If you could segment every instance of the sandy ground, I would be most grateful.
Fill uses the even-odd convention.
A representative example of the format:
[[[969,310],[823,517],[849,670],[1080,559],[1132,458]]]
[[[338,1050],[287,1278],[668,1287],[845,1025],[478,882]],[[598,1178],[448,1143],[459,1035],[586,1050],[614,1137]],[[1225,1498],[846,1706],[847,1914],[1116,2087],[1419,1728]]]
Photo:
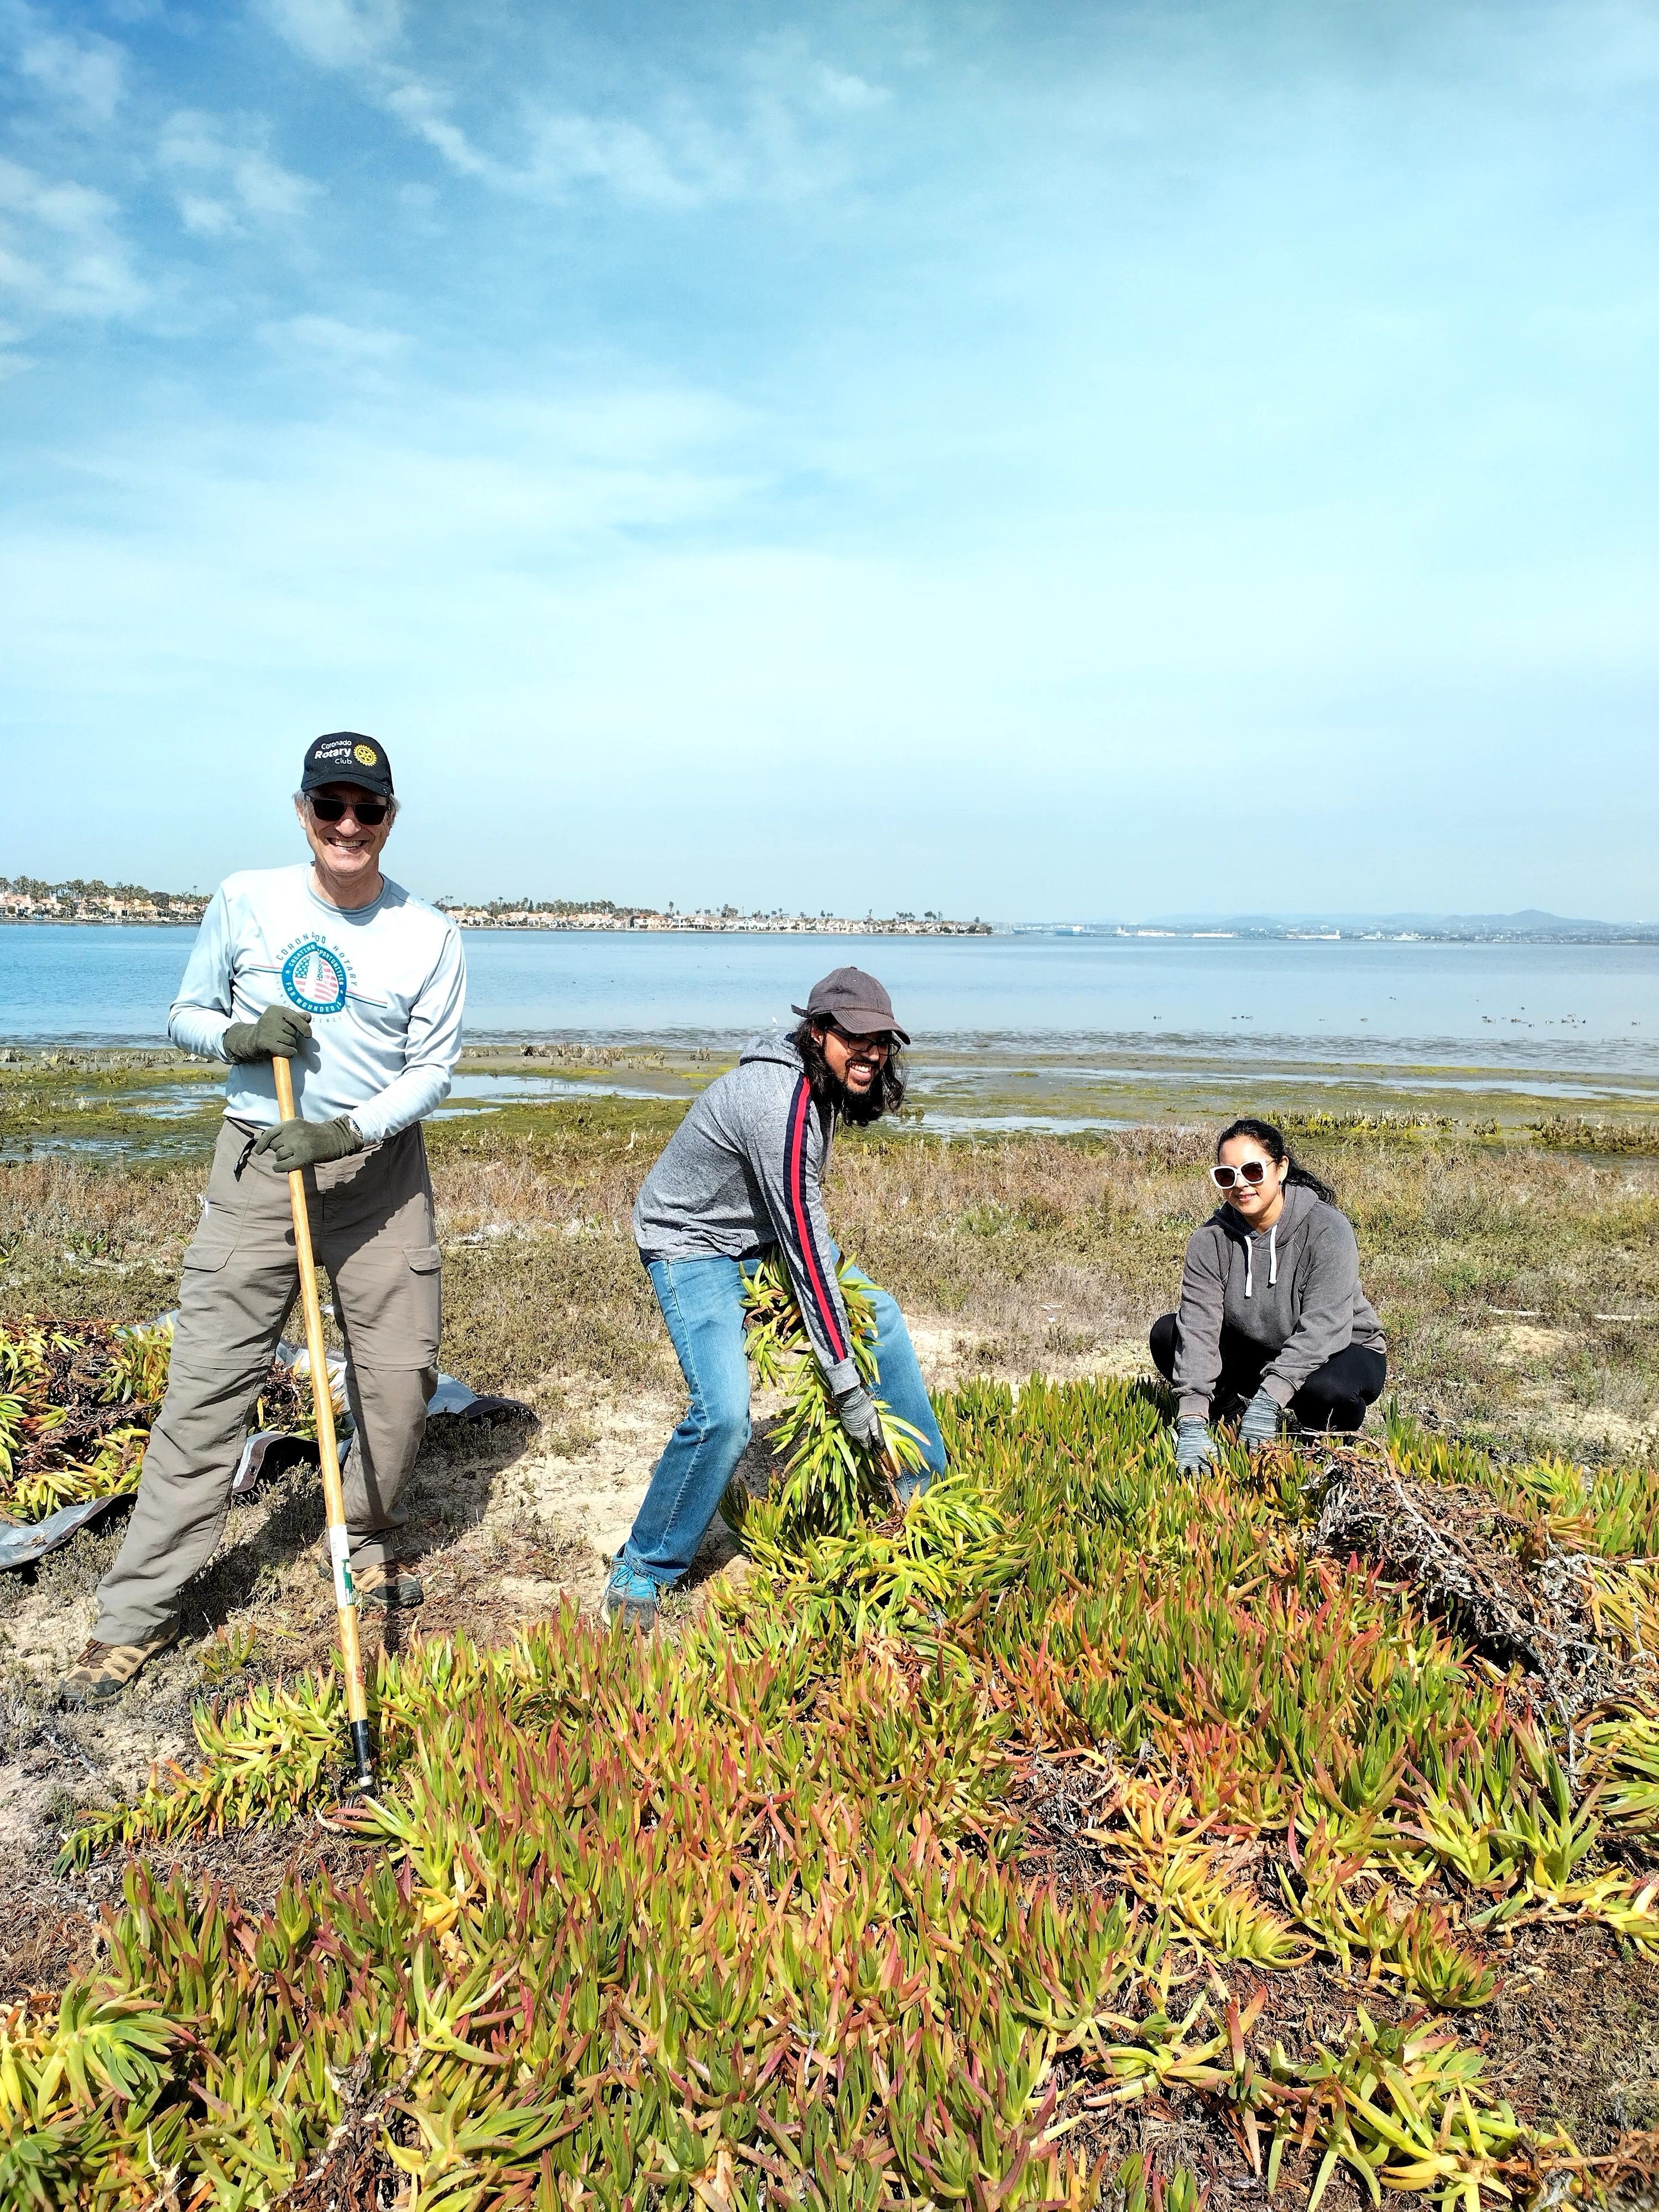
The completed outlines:
[[[1651,1422],[1635,1419],[1614,1407],[1597,1401],[1577,1405],[1564,1402],[1559,1374],[1585,1340],[1583,1331],[1501,1317],[1492,1323],[1487,1334],[1493,1361],[1516,1373],[1519,1406],[1524,1412],[1559,1435],[1571,1451],[1593,1458],[1650,1462],[1659,1449],[1659,1436]]]

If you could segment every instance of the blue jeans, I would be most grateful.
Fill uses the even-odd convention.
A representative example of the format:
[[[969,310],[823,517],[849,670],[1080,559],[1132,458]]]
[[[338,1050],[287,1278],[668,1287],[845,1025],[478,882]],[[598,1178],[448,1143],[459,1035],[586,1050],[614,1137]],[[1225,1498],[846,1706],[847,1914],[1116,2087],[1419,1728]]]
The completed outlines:
[[[686,1573],[750,1439],[750,1372],[744,1340],[743,1282],[761,1262],[715,1256],[694,1260],[650,1261],[647,1268],[688,1387],[690,1402],[662,1455],[618,1562],[666,1587]],[[860,1276],[872,1298],[877,1328],[878,1396],[898,1416],[918,1428],[926,1441],[927,1470],[917,1487],[946,1468],[944,1445],[901,1311],[895,1299]]]

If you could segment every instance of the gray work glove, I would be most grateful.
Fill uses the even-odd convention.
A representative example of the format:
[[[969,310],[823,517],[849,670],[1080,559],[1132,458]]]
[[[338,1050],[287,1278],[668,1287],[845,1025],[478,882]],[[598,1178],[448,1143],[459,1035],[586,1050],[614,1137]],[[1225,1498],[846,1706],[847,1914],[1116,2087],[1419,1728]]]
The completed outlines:
[[[234,1022],[223,1031],[223,1046],[228,1059],[235,1063],[276,1058],[291,1059],[298,1055],[312,1037],[310,1016],[283,1006],[273,1006],[264,1010],[254,1023]]]
[[[352,1155],[363,1148],[363,1139],[350,1118],[343,1116],[315,1124],[299,1118],[284,1121],[266,1130],[254,1144],[254,1152],[269,1154],[271,1165],[283,1174]]]
[[[1279,1435],[1281,1410],[1277,1401],[1264,1388],[1258,1390],[1245,1409],[1238,1430],[1239,1441],[1248,1449],[1254,1450],[1274,1441]]]
[[[862,1384],[855,1384],[835,1396],[834,1402],[837,1416],[852,1442],[866,1449],[878,1449],[884,1441],[878,1414],[872,1398]]]
[[[1176,1453],[1176,1471],[1185,1474],[1197,1473],[1215,1463],[1216,1447],[1208,1423],[1200,1417],[1182,1417],[1177,1423]]]

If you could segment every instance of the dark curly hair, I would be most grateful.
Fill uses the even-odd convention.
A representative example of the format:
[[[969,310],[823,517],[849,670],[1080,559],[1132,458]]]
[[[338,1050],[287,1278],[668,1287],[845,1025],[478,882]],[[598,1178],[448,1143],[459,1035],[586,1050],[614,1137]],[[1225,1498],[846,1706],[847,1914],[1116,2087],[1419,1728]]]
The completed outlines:
[[[1259,1144],[1275,1164],[1288,1162],[1285,1185],[1298,1185],[1310,1188],[1317,1198],[1333,1204],[1336,1203],[1334,1193],[1322,1179],[1298,1162],[1288,1147],[1282,1132],[1275,1126],[1251,1116],[1235,1120],[1219,1133],[1216,1146],[1216,1156],[1218,1160],[1222,1146],[1233,1138],[1246,1137]]]
[[[793,1031],[791,1039],[801,1058],[814,1101],[851,1126],[867,1126],[900,1108],[907,1093],[898,1048],[895,1046],[866,1094],[854,1094],[830,1070],[821,1042],[813,1036],[813,1024],[804,1019]]]

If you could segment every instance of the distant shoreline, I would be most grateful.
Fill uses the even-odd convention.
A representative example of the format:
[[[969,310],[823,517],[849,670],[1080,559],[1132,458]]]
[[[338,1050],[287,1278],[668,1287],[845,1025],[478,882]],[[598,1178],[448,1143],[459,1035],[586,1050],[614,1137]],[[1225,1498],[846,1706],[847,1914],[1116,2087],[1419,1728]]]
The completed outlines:
[[[473,911],[442,908],[461,929],[480,933],[894,937],[1044,939],[1099,943],[1398,945],[1499,946],[1659,947],[1659,929],[1498,931],[1279,928],[1178,929],[1126,925],[1118,927],[1041,924],[994,925],[986,922],[917,921],[903,916],[859,921],[848,918],[660,916],[654,919],[594,920],[564,917],[482,917]],[[196,929],[202,915],[0,913],[0,929],[43,927],[97,929],[141,928]]]
[[[1346,927],[1328,929],[1304,926],[1182,928],[1135,925],[1017,924],[996,933],[1018,937],[1107,943],[1158,941],[1209,944],[1225,941],[1249,944],[1425,944],[1440,945],[1498,945],[1659,946],[1659,927],[1603,925],[1571,928],[1513,930],[1460,928],[1456,927],[1406,928]]]
[[[469,901],[447,897],[434,902],[460,927],[478,930],[714,934],[984,937],[994,934],[990,923],[954,920],[935,911],[899,912],[884,917],[787,915],[779,909],[742,912],[729,902],[716,909],[658,910],[634,902],[526,898]],[[0,878],[0,924],[106,927],[197,927],[210,901],[207,893],[160,890],[131,883],[111,884],[100,878],[67,878],[56,882],[26,876]]]
[[[984,923],[915,923],[901,919],[856,921],[842,918],[720,921],[698,917],[660,919],[656,921],[595,923],[560,921],[480,921],[469,915],[453,913],[449,916],[461,929],[483,933],[598,934],[601,933],[743,935],[746,936],[828,935],[854,937],[934,937],[980,939],[1006,933]],[[0,914],[0,927],[21,929],[33,927],[99,929],[143,928],[197,929],[201,915],[183,918],[95,915],[19,916]]]
[[[1132,944],[1359,944],[1564,947],[1659,947],[1659,922],[1619,923],[1538,909],[1437,915],[1402,909],[1373,915],[1340,911],[1308,914],[1172,915],[1152,920],[959,920],[933,910],[855,916],[739,909],[731,903],[686,911],[607,900],[538,899],[465,901],[447,896],[432,902],[460,928],[477,933],[748,937],[930,938]],[[36,877],[0,878],[0,925],[91,927],[196,927],[210,902],[208,895],[75,878],[52,884]]]

